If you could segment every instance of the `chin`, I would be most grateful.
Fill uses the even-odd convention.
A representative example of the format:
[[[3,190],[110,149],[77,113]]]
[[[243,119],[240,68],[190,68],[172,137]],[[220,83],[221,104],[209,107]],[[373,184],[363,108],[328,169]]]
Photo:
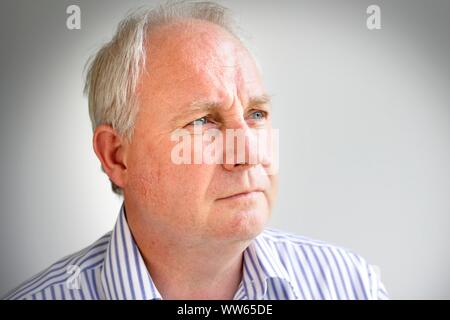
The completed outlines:
[[[226,221],[221,220],[222,224],[218,226],[219,230],[218,237],[224,240],[229,240],[240,241],[251,240],[258,236],[264,229],[267,223],[269,217],[269,213],[265,210],[251,210],[239,211],[231,213],[229,217]]]

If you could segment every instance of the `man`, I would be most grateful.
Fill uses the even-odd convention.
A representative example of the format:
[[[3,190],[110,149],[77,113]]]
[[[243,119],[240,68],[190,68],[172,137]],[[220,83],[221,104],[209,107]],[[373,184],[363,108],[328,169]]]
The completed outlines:
[[[123,195],[124,201],[114,229],[87,248],[57,262],[9,294],[7,299],[386,299],[386,291],[371,267],[358,255],[338,247],[274,230],[264,230],[274,203],[277,186],[273,158],[261,156],[253,142],[259,131],[272,131],[270,100],[263,86],[260,71],[250,53],[234,33],[224,7],[211,3],[183,3],[168,4],[153,10],[142,9],[133,13],[122,22],[114,38],[99,51],[90,64],[86,84],[91,118],[94,131],[93,142],[94,150],[111,182],[114,191]],[[241,133],[232,137],[232,148],[236,138],[243,138],[243,148],[228,157],[229,140],[217,134],[214,140],[226,143],[225,149],[215,149],[214,158],[219,155],[222,161],[174,162],[175,149],[179,143],[173,134],[181,132],[180,138],[195,138],[201,135],[200,147],[211,145],[203,137],[208,130],[224,134],[229,130]],[[189,161],[206,151],[189,143],[183,151]]]

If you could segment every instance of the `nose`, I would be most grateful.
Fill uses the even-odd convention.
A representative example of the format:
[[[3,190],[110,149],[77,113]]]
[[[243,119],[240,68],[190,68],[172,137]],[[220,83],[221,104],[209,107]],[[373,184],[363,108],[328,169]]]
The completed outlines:
[[[224,158],[223,167],[229,171],[240,171],[248,169],[261,163],[258,153],[258,146],[257,135],[253,131],[244,121],[244,123],[233,128],[227,128],[225,131],[224,140],[224,151],[223,160]]]

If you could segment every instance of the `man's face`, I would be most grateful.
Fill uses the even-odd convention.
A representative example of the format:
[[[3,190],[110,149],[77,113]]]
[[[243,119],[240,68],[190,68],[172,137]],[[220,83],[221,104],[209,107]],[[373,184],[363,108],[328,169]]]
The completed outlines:
[[[138,90],[140,108],[136,119],[134,135],[127,154],[127,181],[123,188],[126,204],[130,202],[139,214],[138,221],[176,239],[183,239],[188,243],[218,240],[242,240],[251,239],[261,232],[269,217],[276,192],[276,176],[267,174],[268,168],[259,163],[252,165],[218,164],[175,164],[171,159],[172,150],[178,142],[170,138],[176,129],[186,129],[194,140],[194,124],[202,123],[202,131],[214,128],[223,131],[227,129],[241,129],[250,134],[256,129],[271,129],[270,106],[258,99],[266,95],[258,69],[247,50],[234,38],[224,30],[212,24],[198,21],[190,24],[183,22],[160,27],[159,32],[150,34],[147,49],[147,73],[142,76]],[[192,103],[201,101],[214,103],[214,110],[192,109]],[[230,196],[253,190],[259,190],[243,196]]]

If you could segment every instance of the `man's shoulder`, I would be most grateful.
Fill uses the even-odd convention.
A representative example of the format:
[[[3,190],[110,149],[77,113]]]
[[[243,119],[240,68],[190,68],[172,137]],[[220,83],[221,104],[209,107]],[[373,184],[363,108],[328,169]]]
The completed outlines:
[[[344,259],[346,263],[354,265],[361,265],[365,267],[369,263],[362,257],[351,249],[328,242],[275,229],[271,228],[266,228],[258,237],[258,241],[266,243],[267,247],[271,249],[272,253],[277,255],[284,254],[293,254],[297,256],[302,256],[310,260],[316,259],[318,264],[329,264],[331,263],[330,259],[336,260],[340,260]]]
[[[331,245],[329,243],[309,237],[303,236],[289,232],[273,228],[267,228],[259,235],[269,241],[278,242],[291,242],[294,244],[319,245]]]
[[[50,299],[54,300],[62,295],[65,299],[69,299],[71,294],[70,286],[76,285],[81,280],[86,277],[86,273],[102,267],[105,255],[111,236],[110,231],[90,245],[76,252],[66,256],[60,259],[39,273],[24,282],[5,296],[4,299],[9,300],[21,300],[36,299],[41,300]]]
[[[343,251],[348,252],[352,252],[350,249],[328,242],[316,239],[309,237],[298,235],[290,232],[282,231],[277,229],[271,228],[266,228],[258,237],[258,241],[263,241],[273,246],[283,245],[291,247],[295,249],[302,249],[314,247],[326,249]]]
[[[359,254],[348,248],[323,241],[274,229],[268,228],[256,238],[260,246],[264,246],[266,252],[271,255],[271,259],[276,259],[288,275],[297,281],[300,287],[302,282],[310,283],[311,291],[316,291],[317,295],[313,298],[327,298],[331,299],[338,298],[361,299],[382,298],[387,295],[376,272],[377,268],[372,265]]]

